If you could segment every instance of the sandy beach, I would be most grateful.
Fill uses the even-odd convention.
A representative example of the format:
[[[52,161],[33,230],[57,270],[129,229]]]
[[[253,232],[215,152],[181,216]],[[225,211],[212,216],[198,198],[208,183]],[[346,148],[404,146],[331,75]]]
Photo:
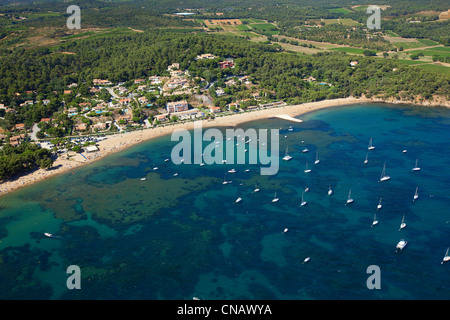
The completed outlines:
[[[189,130],[194,128],[194,122],[188,122],[169,125],[114,135],[105,140],[98,142],[99,151],[94,153],[88,153],[78,154],[74,152],[70,152],[60,156],[56,159],[52,168],[48,170],[38,169],[26,175],[18,177],[13,180],[6,181],[0,184],[0,196],[59,174],[70,171],[74,172],[79,167],[91,163],[108,155],[125,149],[129,147],[148,140],[165,135],[170,134],[177,129],[187,129]],[[202,128],[211,127],[235,126],[242,123],[257,120],[281,116],[286,119],[304,114],[313,111],[331,107],[361,103],[365,103],[377,101],[372,99],[364,98],[345,98],[306,103],[298,105],[293,105],[253,111],[220,117],[217,117],[213,120],[202,120]],[[287,120],[286,123],[295,123]]]

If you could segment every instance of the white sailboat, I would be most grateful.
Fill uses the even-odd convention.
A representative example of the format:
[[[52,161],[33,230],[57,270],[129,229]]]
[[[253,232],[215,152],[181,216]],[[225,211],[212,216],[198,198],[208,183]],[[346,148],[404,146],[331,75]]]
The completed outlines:
[[[402,222],[401,222],[399,230],[400,230],[406,227],[406,224],[404,220],[405,218],[405,217],[403,214]]]
[[[255,188],[253,192],[255,193],[260,191],[260,190],[257,186],[256,184],[255,187]]]
[[[413,171],[420,171],[420,167],[418,167],[418,159],[416,159],[416,161],[415,165],[412,170]]]
[[[450,261],[449,248],[448,247],[445,255],[442,261],[441,262],[442,265],[445,261],[446,262]]]
[[[305,206],[307,203],[308,202],[304,201],[303,194],[302,192],[302,201],[300,205],[301,206]]]
[[[272,199],[272,203],[278,202],[279,201],[279,197],[278,199],[275,191],[274,198]]]
[[[146,181],[146,178],[142,178],[139,180],[143,181]]]
[[[288,161],[292,159],[292,155],[291,157],[288,153],[288,146],[286,149],[286,153],[284,157],[283,158],[284,161]]]
[[[379,204],[377,206],[377,210],[380,210],[382,207],[381,203],[382,199],[380,196]]]
[[[310,257],[306,257],[308,258],[305,258],[302,264],[306,263],[310,261]]]
[[[306,164],[304,172],[306,173],[310,173],[311,171],[312,170],[308,168],[308,162],[306,162]]]
[[[372,137],[371,137],[369,142],[368,149],[369,150],[374,150],[375,148],[372,143]]]
[[[367,164],[368,162],[368,154],[366,154],[366,157],[364,161],[364,164]]]
[[[415,193],[413,197],[413,201],[417,200],[419,196],[418,193],[418,187],[417,185]]]
[[[235,202],[236,203],[238,203],[242,201],[242,198],[240,197],[238,197]]]
[[[378,224],[378,220],[376,218],[376,213],[375,213],[373,221],[371,226],[373,226],[377,224]]]
[[[310,151],[308,150],[310,149],[306,148],[302,150],[302,153],[306,153]]]
[[[226,181],[225,177],[226,179],[226,175],[225,173],[224,178],[222,184],[224,185],[228,184],[228,181]]]
[[[314,163],[315,164],[321,163],[320,162],[320,161],[318,157],[318,152],[316,152],[316,159]]]
[[[347,204],[353,203],[354,201],[351,197],[351,189],[350,189],[346,203]]]
[[[331,186],[330,184],[328,192],[328,196],[331,196],[333,192],[332,188],[331,190]]]
[[[381,174],[379,182],[386,181],[390,179],[390,176],[386,175],[385,172],[386,163],[384,163],[383,169]]]
[[[401,239],[396,246],[396,248],[397,250],[395,251],[403,250],[407,244],[407,241],[403,239]]]

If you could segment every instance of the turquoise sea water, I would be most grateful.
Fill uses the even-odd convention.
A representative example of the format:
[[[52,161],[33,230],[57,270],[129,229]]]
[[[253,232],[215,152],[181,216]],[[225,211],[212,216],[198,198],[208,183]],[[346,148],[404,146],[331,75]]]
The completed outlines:
[[[0,198],[0,299],[191,299],[195,297],[206,299],[450,299],[450,264],[440,264],[450,243],[450,170],[449,165],[450,109],[376,104],[337,107],[302,115],[303,124],[274,119],[245,123],[242,128],[280,128],[280,160],[287,145],[293,158],[290,162],[280,161],[280,170],[276,176],[260,176],[258,165],[176,165],[165,161],[176,143],[167,136],[137,146],[92,164]],[[81,290],[68,290],[66,268],[75,264],[81,269]],[[381,289],[369,290],[366,285],[368,277],[367,268],[372,265],[379,266]],[[378,183],[384,162],[391,180]],[[402,239],[409,241],[404,250],[396,253],[396,245]],[[303,196],[308,205],[300,207],[302,192],[306,186],[310,190]],[[354,204],[345,205],[351,188]],[[367,148],[370,136],[376,149],[369,152]],[[417,158],[421,172],[411,172]],[[398,230],[403,216],[408,227]],[[411,201],[418,185],[419,200]],[[304,173],[306,161],[312,170],[308,175]],[[44,237],[43,232],[53,233],[57,238]],[[375,212],[379,223],[371,227]],[[317,150],[321,163],[314,165]],[[275,191],[280,201],[272,204]],[[376,211],[381,196],[383,208]],[[237,170],[235,174],[226,174],[232,167]],[[332,196],[327,195],[329,185],[333,190]],[[223,185],[224,177],[233,183]],[[254,194],[255,185],[262,190]],[[369,162],[363,165],[367,152]],[[239,196],[243,202],[234,203]],[[302,264],[307,256],[311,261]]]

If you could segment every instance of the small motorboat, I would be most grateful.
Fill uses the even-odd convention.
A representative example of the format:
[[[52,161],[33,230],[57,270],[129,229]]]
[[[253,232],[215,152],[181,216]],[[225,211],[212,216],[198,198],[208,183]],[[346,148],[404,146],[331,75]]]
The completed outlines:
[[[397,251],[402,250],[404,249],[407,244],[407,241],[403,239],[399,241],[396,247]]]

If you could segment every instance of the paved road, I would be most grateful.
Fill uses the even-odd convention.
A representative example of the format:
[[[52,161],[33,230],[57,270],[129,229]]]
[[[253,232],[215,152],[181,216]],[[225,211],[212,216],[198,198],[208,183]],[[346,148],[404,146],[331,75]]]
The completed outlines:
[[[115,93],[113,89],[114,88],[109,87],[105,87],[105,88],[113,97],[113,98],[117,99],[121,99],[121,97],[120,97],[116,94]]]
[[[40,128],[38,128],[38,124],[36,123],[35,123],[32,128],[32,132],[30,133],[30,137],[32,141],[36,141],[38,140],[36,135],[40,130]]]

